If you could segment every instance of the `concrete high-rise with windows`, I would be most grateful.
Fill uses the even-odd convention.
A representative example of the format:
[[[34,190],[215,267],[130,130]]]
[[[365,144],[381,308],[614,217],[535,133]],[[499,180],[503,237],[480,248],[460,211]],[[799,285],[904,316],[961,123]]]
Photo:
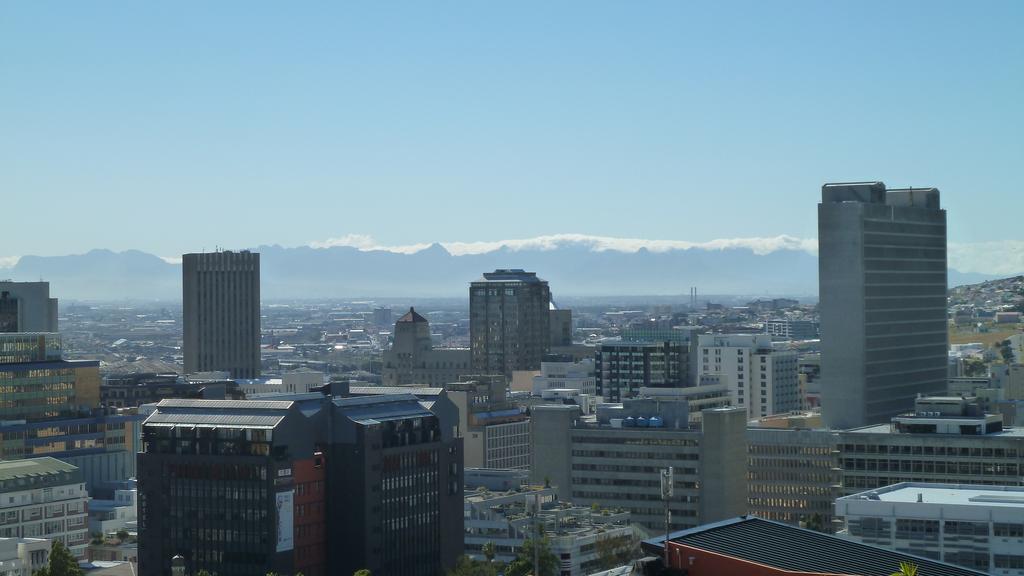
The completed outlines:
[[[824,184],[818,209],[822,406],[825,423],[833,429],[887,422],[890,418],[912,408],[917,394],[942,394],[946,388],[948,336],[946,314],[947,267],[946,244],[946,211],[941,209],[938,189],[887,189],[882,182]]]
[[[184,322],[183,353],[186,373],[226,371],[235,379],[251,379],[260,377],[260,265],[258,253],[246,251],[236,252],[223,252],[187,254],[183,255],[183,310]]]
[[[50,297],[49,282],[22,282],[0,281],[0,333],[11,332],[58,332],[58,299]]]
[[[560,498],[575,503],[630,511],[634,522],[655,533],[665,531],[665,507],[661,498],[660,469],[674,467],[675,494],[670,504],[672,530],[686,529],[747,513],[747,445],[745,437],[746,414],[743,410],[728,408],[704,410],[700,427],[690,427],[687,403],[646,399],[627,399],[621,404],[601,404],[595,417],[582,416],[577,405],[536,405],[531,412],[532,482],[552,485]]]
[[[770,334],[709,334],[698,336],[697,353],[697,370],[700,377],[716,375],[722,378],[728,387],[732,405],[747,408],[749,418],[754,418],[798,410],[801,405],[798,372],[798,360],[796,352],[782,349],[774,350]]]
[[[548,283],[531,272],[526,272],[521,269],[501,269],[485,274],[470,285],[470,333],[473,370],[481,374],[502,374],[511,379],[513,370],[539,370],[542,359],[549,351],[551,338],[549,310],[551,299]]]

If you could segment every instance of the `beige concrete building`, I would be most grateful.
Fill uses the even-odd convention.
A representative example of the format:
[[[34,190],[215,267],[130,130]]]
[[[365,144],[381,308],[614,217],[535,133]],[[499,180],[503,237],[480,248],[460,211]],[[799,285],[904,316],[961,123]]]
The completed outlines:
[[[428,320],[411,308],[395,324],[394,339],[391,348],[383,353],[382,384],[388,386],[422,385],[437,386],[458,381],[461,376],[471,373],[471,354],[469,349],[434,349]]]
[[[665,530],[664,504],[661,498],[660,471],[670,466],[674,468],[674,496],[670,502],[672,530],[678,530],[745,514],[747,507],[745,412],[737,409],[705,410],[701,428],[690,428],[685,402],[660,402],[649,399],[630,399],[619,405],[600,405],[596,417],[581,418],[577,407],[561,405],[535,406],[532,411],[531,445],[534,457],[530,480],[537,483],[550,483],[560,496],[575,503],[629,511],[636,523],[655,533]]]
[[[530,439],[529,416],[509,400],[504,376],[464,376],[462,382],[446,384],[445,393],[458,408],[460,427],[464,441],[464,463],[467,468],[525,469],[530,468]]]

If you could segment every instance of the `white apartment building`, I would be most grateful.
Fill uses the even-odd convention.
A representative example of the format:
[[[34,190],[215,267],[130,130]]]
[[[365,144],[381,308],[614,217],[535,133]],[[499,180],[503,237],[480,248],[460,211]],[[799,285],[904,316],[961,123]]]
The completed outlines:
[[[746,408],[751,419],[801,409],[801,403],[798,373],[798,357],[795,351],[773,349],[771,336],[766,334],[709,334],[699,335],[696,361],[698,377],[716,375],[721,377],[728,388],[732,405]]]
[[[844,530],[840,535],[853,540],[946,562],[995,575],[1024,576],[1024,487],[920,483],[906,482],[836,499],[836,515],[843,518]]]
[[[541,373],[533,377],[532,394],[541,395],[544,390],[553,389],[577,389],[583,394],[596,395],[597,385],[594,359],[588,357],[578,362],[566,361],[541,361]]]
[[[76,557],[85,559],[89,538],[87,503],[89,498],[85,486],[81,469],[51,457],[42,457],[30,459],[0,462],[0,538],[42,538],[61,541]]]
[[[48,565],[51,542],[45,539],[29,538],[0,538],[0,576],[31,576]]]

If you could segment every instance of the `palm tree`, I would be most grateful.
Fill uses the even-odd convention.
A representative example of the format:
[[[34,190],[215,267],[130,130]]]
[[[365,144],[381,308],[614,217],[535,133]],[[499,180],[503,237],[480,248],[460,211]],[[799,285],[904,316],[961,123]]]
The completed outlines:
[[[899,565],[899,570],[891,574],[890,576],[917,576],[918,570],[918,566],[909,562],[903,562],[901,561]]]
[[[485,557],[488,562],[493,562],[496,555],[495,543],[491,542],[486,542],[482,547],[482,551]]]

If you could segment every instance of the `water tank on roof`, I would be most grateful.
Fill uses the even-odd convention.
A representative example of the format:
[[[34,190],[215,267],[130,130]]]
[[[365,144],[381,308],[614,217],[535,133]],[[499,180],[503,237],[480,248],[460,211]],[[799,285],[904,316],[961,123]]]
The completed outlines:
[[[663,420],[657,416],[653,416],[648,420],[649,427],[655,428],[659,428],[664,426]]]
[[[632,416],[626,418],[623,422],[623,426],[626,427],[635,427],[637,426],[636,421]]]
[[[642,417],[637,418],[636,423],[637,427],[648,427],[649,423],[646,417],[640,416]]]

